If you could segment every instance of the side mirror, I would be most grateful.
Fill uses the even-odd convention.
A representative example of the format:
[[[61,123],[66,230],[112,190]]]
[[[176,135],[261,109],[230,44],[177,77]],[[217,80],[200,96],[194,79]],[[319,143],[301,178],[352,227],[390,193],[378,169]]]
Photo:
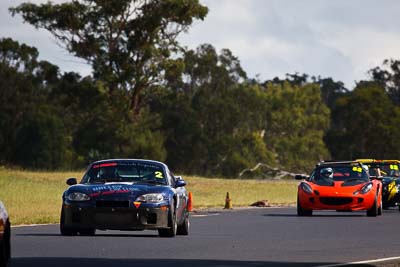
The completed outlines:
[[[182,179],[177,179],[175,185],[176,188],[181,187],[182,187],[186,186],[186,182]]]
[[[295,174],[295,179],[298,180],[308,179],[309,177],[309,176],[301,174],[297,174],[296,176]]]
[[[77,179],[75,178],[69,178],[66,180],[66,184],[70,186],[77,184]]]

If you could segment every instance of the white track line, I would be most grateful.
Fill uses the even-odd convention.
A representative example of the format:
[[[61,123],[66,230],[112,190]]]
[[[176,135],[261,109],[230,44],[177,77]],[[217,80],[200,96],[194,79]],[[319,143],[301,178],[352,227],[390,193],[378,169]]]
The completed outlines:
[[[360,264],[364,264],[375,263],[387,261],[398,260],[400,260],[400,256],[396,256],[398,257],[392,257],[384,258],[369,260],[354,262],[345,263],[341,264],[324,265],[316,266],[319,267],[333,267],[344,266]]]
[[[55,225],[59,225],[55,223],[51,223],[53,224],[35,224],[19,225],[12,225],[11,228],[16,228],[29,227],[42,226]]]
[[[203,217],[216,216],[221,214],[218,213],[215,213],[211,214],[195,214],[189,216],[191,217]]]

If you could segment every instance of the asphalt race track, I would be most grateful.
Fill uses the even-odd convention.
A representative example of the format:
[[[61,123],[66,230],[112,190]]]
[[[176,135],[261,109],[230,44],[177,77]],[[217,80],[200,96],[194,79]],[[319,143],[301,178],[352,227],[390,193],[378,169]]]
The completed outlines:
[[[400,256],[400,212],[396,209],[385,211],[381,217],[366,217],[364,212],[317,212],[311,217],[297,217],[295,208],[257,208],[197,214],[191,217],[191,228],[189,236],[178,236],[174,238],[159,238],[156,231],[131,232],[109,231],[97,231],[96,236],[84,236],[64,237],[59,235],[58,225],[18,227],[12,229],[12,267],[33,266],[56,267],[77,266],[94,267],[161,266],[188,267],[209,266],[217,267],[232,266],[319,266]],[[362,266],[376,266],[371,263]]]

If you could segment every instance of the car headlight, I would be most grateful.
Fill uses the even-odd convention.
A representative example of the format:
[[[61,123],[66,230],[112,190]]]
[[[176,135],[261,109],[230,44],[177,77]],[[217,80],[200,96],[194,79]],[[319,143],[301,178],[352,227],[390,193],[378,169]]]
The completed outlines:
[[[157,193],[153,193],[151,194],[147,194],[139,196],[136,200],[136,201],[141,202],[145,202],[156,203],[164,201],[164,198],[162,194]]]
[[[365,185],[361,188],[360,192],[361,194],[365,194],[367,193],[372,189],[373,185],[372,183],[369,183]]]
[[[300,186],[302,189],[304,191],[309,194],[312,194],[312,190],[311,186],[306,183],[304,183],[304,182],[300,184]]]
[[[71,201],[86,201],[90,200],[90,198],[87,194],[78,192],[74,192],[69,194],[68,193],[67,199]]]

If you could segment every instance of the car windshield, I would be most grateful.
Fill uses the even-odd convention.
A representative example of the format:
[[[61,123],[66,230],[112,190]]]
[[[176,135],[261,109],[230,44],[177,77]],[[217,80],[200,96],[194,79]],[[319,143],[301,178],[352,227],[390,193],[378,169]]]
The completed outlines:
[[[400,177],[400,164],[396,162],[376,162],[378,163],[373,162],[375,163],[371,163],[365,164],[370,168],[370,175],[375,176],[374,171],[371,171],[372,170],[377,170],[378,168],[380,169],[380,173],[382,176],[391,177]]]
[[[399,169],[399,165],[397,164],[382,164],[380,167],[381,171],[384,177],[385,176],[394,177],[398,177],[400,176]]]
[[[367,180],[369,179],[368,175],[364,169],[360,166],[333,166],[325,167],[325,166],[320,168],[315,171],[314,180],[316,181],[329,179],[335,181],[344,181],[363,180]],[[327,171],[326,170],[326,169],[331,169]],[[327,175],[327,173],[329,174],[331,175]]]
[[[89,170],[87,171],[82,180],[82,183],[87,183],[91,184],[95,183],[118,182],[137,182],[157,184],[166,184],[165,174],[162,166],[158,164],[153,163],[141,162],[107,162],[105,163],[93,164]]]

